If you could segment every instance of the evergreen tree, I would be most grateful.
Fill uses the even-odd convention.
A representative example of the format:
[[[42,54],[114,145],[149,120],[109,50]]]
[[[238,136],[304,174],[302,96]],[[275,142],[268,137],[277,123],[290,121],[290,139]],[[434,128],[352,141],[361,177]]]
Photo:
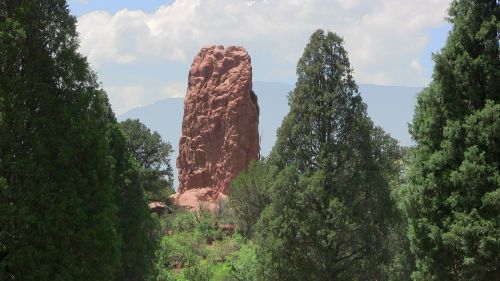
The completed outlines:
[[[0,280],[64,280],[145,280],[147,276],[152,243],[150,239],[154,234],[141,186],[137,179],[138,170],[126,148],[125,141],[109,105],[106,95],[101,89],[85,58],[77,53],[78,43],[74,17],[70,16],[65,0],[37,0],[33,1],[0,1],[0,180],[0,249]]]
[[[9,214],[7,213],[8,209],[8,202],[6,194],[7,186],[4,178],[0,177],[0,280],[5,280],[7,276],[7,272],[9,271],[7,267],[7,238],[8,236],[6,227],[8,220]],[[3,120],[3,110],[2,112],[3,104],[3,98],[0,94],[0,127],[2,126]],[[0,166],[2,161],[0,157]]]
[[[404,191],[405,177],[404,172],[408,165],[410,152],[413,147],[405,147],[401,149],[397,149],[391,141],[388,141],[389,146],[387,151],[392,151],[396,153],[389,153],[389,159],[396,159],[396,161],[390,161],[384,170],[389,171],[388,175],[391,183],[391,196],[395,203],[395,219],[391,225],[387,243],[389,244],[390,255],[392,259],[391,263],[387,266],[388,277],[387,281],[410,281],[412,273],[415,269],[415,260],[413,255],[410,250],[410,242],[407,236],[408,221],[405,216],[404,205]]]
[[[381,137],[391,139],[374,128],[366,113],[366,108],[359,95],[342,41],[336,34],[318,30],[311,37],[297,66],[298,79],[295,89],[290,96],[290,111],[279,128],[277,142],[270,156],[270,163],[276,167],[278,172],[271,187],[270,204],[263,212],[257,226],[258,256],[263,275],[268,280],[376,280],[387,279],[380,265],[387,264],[385,238],[393,209],[389,194],[389,180],[385,176],[383,163],[389,156],[380,143],[386,143]]]
[[[231,183],[231,187],[229,197],[230,205],[238,221],[238,227],[247,238],[251,238],[255,230],[255,226],[263,210],[269,203],[269,196],[268,192],[269,187],[273,181],[273,174],[270,167],[264,159],[259,161],[252,161],[249,166],[247,171],[241,172]]]
[[[141,169],[141,181],[147,194],[148,200],[161,201],[167,201],[169,195],[174,194],[173,185],[173,170],[170,163],[170,156],[173,151],[170,143],[164,142],[159,134],[155,131],[153,132],[137,119],[128,119],[120,123],[125,136],[128,150],[135,158],[139,164]]]
[[[7,263],[7,239],[4,238],[7,236],[6,229],[6,225],[8,221],[7,205],[7,201],[5,195],[7,188],[4,178],[0,178],[0,280],[8,280],[7,275],[9,271]],[[1,116],[0,121],[1,123]]]
[[[118,281],[139,281],[150,280],[155,275],[154,264],[155,253],[160,236],[158,223],[152,217],[147,207],[147,200],[142,187],[144,183],[141,177],[141,169],[139,165],[132,155],[128,150],[127,141],[122,132],[121,127],[112,116],[110,122],[110,131],[111,149],[112,155],[115,160],[114,173],[114,183],[117,189],[116,195],[117,203],[119,210],[118,214],[119,218],[119,232],[121,236],[122,246],[122,256],[120,268],[115,279]]]
[[[6,246],[6,256],[3,262],[10,271],[1,273],[6,280],[112,280],[119,261],[120,250],[113,182],[111,175],[113,162],[108,153],[109,147],[106,137],[108,109],[104,92],[100,91],[94,75],[89,69],[86,60],[76,52],[78,44],[74,17],[70,16],[65,1],[2,1],[0,9],[2,16],[0,24],[1,58],[0,90],[3,98],[0,148],[0,176],[7,182],[6,199],[8,216],[1,239]]]
[[[449,11],[449,19],[453,26],[444,48],[434,56],[435,65],[432,83],[419,96],[411,132],[417,144],[408,173],[408,182],[405,192],[406,199],[405,206],[409,222],[409,235],[417,263],[417,268],[413,275],[414,280],[500,280],[500,135],[500,56],[499,48],[500,8],[497,0],[457,0],[452,2]]]

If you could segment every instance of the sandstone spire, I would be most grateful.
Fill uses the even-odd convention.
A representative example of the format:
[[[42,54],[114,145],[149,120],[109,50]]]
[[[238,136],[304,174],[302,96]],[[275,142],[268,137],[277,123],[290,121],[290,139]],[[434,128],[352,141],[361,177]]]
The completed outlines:
[[[256,95],[252,92],[252,75],[251,60],[245,49],[241,47],[234,47],[213,46],[201,49],[194,59],[189,73],[188,84],[188,91],[184,104],[184,115],[177,162],[177,166],[179,170],[179,188],[176,197],[178,204],[190,207],[197,207],[197,201],[214,202],[218,199],[225,197],[229,190],[229,184],[240,171],[247,169],[249,162],[258,158],[259,150],[259,137],[258,133],[259,111]]]

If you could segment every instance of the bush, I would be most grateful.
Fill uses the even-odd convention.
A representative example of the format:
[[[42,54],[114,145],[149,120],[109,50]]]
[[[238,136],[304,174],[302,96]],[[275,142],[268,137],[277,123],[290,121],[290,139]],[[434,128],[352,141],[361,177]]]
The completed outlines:
[[[257,273],[258,266],[257,262],[255,245],[251,241],[240,245],[240,249],[228,258],[228,266],[230,269],[229,274],[228,281],[236,281],[240,280],[251,281],[255,281],[259,280]]]
[[[194,215],[197,222],[196,227],[194,233],[197,238],[205,240],[209,245],[214,241],[218,240],[222,240],[224,237],[224,232],[220,229],[218,225],[218,221],[214,219],[210,213],[206,212],[200,212]]]
[[[232,221],[231,213],[226,206],[222,212],[214,214],[203,209],[197,212],[190,212],[178,210],[171,214],[167,214],[162,217],[165,235],[162,239],[157,254],[156,268],[158,273],[155,280],[159,281],[182,280],[192,280],[237,281],[231,275],[244,276],[249,273],[239,271],[250,271],[245,266],[246,254],[240,258],[237,254],[241,246],[246,243],[246,239],[239,233],[230,235],[221,228],[222,225]],[[237,266],[232,266],[229,261],[234,262]]]
[[[197,226],[197,220],[194,214],[190,212],[184,211],[177,211],[177,212],[171,215],[172,216],[167,216],[167,224],[166,222],[167,228],[168,228],[172,229],[175,233],[180,232],[193,232],[194,230]]]
[[[160,247],[158,251],[158,258],[157,265],[161,268],[165,268],[169,269],[180,268],[188,266],[192,266],[199,262],[199,258],[207,256],[206,247],[197,241],[194,236],[187,233],[178,233],[171,236],[164,236],[160,244]]]
[[[273,178],[271,167],[264,161],[252,161],[247,171],[248,172],[242,172],[235,178],[231,184],[230,196],[229,198],[231,207],[237,220],[237,227],[248,238],[252,237],[255,225],[258,220],[263,209],[268,205],[269,201],[268,189]]]
[[[208,265],[206,264],[201,263],[191,267],[187,268],[183,270],[183,277],[184,277],[186,281],[210,281],[213,275]]]
[[[240,246],[236,240],[232,237],[227,237],[223,239],[224,240],[214,242],[211,248],[210,255],[209,253],[208,260],[209,260],[213,263],[221,262],[225,262],[227,258],[239,250]]]

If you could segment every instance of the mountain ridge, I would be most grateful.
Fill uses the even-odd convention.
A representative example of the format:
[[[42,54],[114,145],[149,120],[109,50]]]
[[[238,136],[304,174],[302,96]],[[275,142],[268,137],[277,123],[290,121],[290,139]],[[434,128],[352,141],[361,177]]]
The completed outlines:
[[[413,144],[407,128],[412,119],[417,95],[424,87],[398,86],[389,86],[369,84],[359,84],[359,91],[367,107],[368,114],[376,126],[380,126],[404,146],[409,146]],[[184,98],[167,98],[148,105],[134,108],[116,117],[120,121],[130,118],[139,120],[151,129],[157,131],[165,141],[171,142],[174,151],[171,160],[172,166],[176,167],[175,163],[177,158],[179,141],[181,133],[184,104]],[[273,82],[253,81],[253,90],[257,96],[260,109],[260,120],[259,131],[262,156],[268,156],[276,138],[276,131],[289,110],[288,99],[289,92],[293,90],[293,86],[280,82]],[[174,187],[178,185],[177,170],[174,167]]]

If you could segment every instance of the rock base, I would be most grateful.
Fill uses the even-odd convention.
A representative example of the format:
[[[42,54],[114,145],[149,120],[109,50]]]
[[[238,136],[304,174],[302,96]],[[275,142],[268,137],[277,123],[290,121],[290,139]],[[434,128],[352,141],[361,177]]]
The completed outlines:
[[[177,206],[185,209],[191,211],[207,210],[213,213],[220,212],[224,205],[227,199],[226,195],[218,192],[212,188],[208,188],[191,189],[187,190],[182,193],[177,193],[170,196],[174,204]]]

